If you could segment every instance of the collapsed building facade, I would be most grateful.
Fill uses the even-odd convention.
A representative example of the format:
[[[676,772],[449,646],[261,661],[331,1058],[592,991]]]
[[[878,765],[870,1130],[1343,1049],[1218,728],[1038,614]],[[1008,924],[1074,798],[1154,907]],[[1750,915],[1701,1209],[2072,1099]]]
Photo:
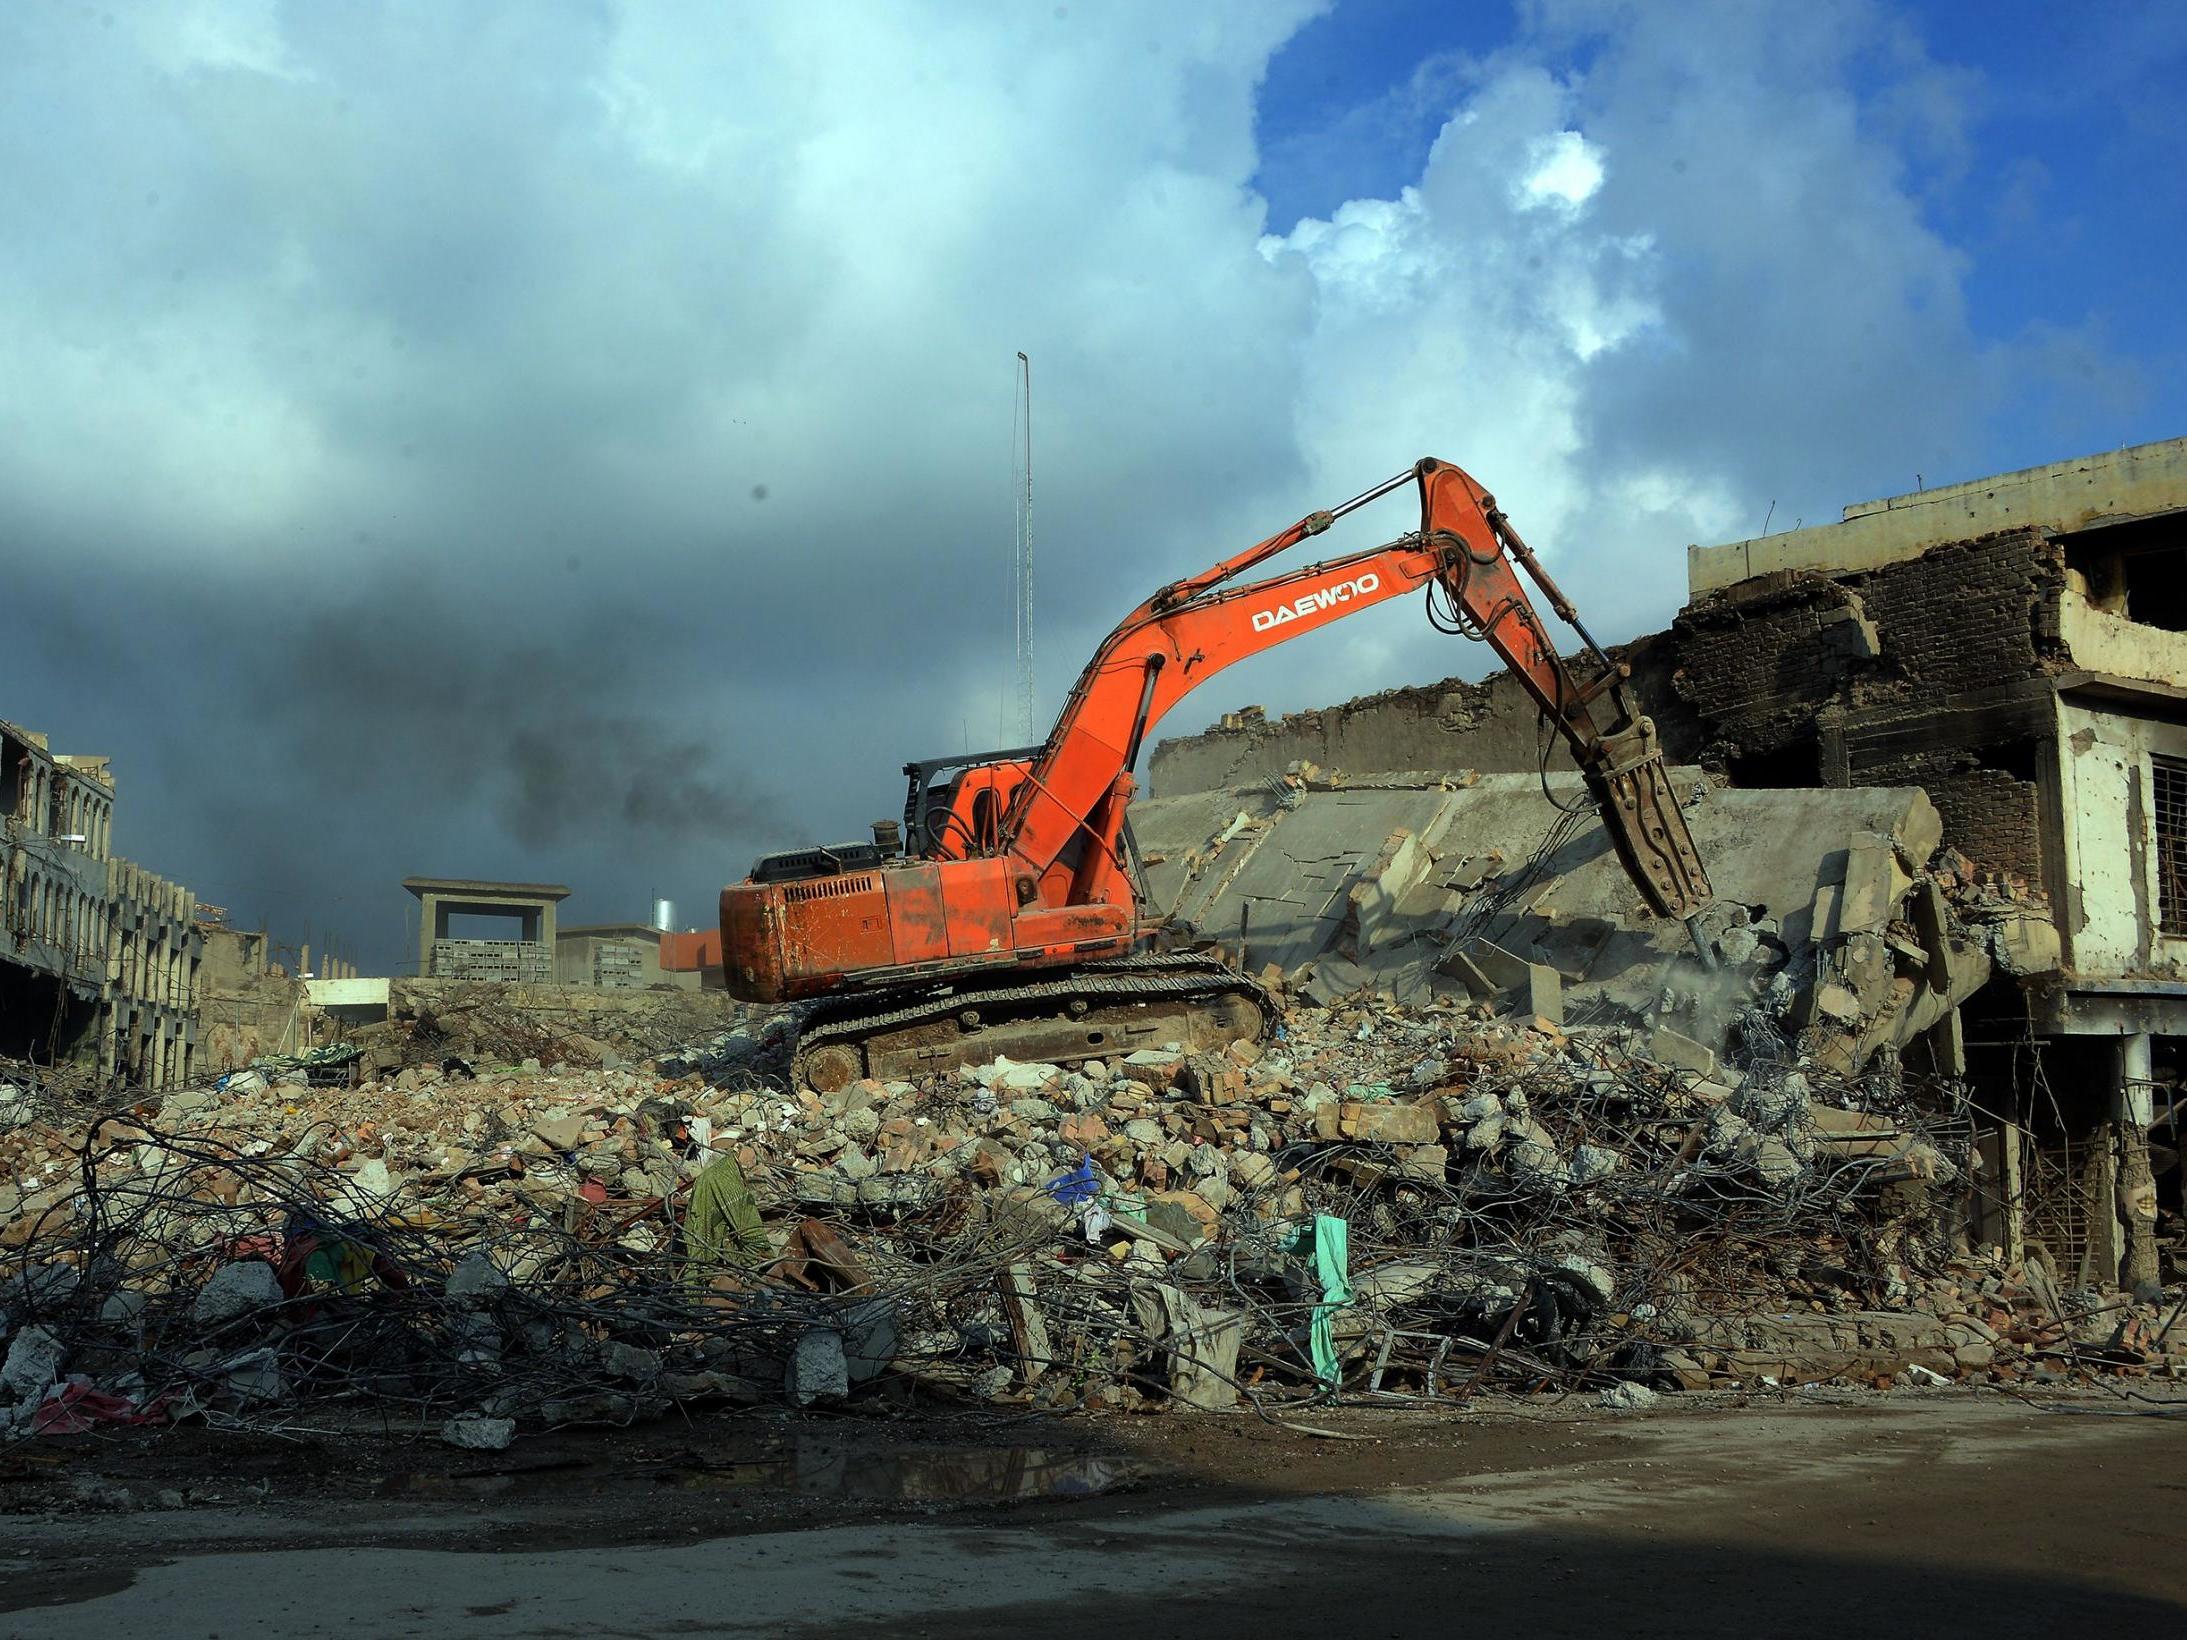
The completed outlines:
[[[1713,926],[1742,950],[1761,940],[1808,967],[1794,1024],[1839,1023],[1840,1055],[1861,1061],[1881,1050],[1969,1081],[1980,1166],[1968,1204],[1971,1232],[2016,1254],[2034,1239],[2069,1278],[2145,1287],[2159,1278],[2159,1223],[2179,1224],[2178,1095],[2187,1005],[2187,439],[1847,507],[1843,521],[1690,552],[1689,602],[1670,627],[1619,652],[1681,778],[1720,899]],[[1459,961],[1470,936],[1511,986],[1558,990],[1651,1017],[1681,1000],[1663,977],[1675,940],[1638,948],[1632,918],[1586,842],[1550,848],[1539,771],[1568,767],[1512,679],[1399,691],[1275,721],[1252,709],[1153,754],[1154,801],[1137,822],[1168,908],[1257,963],[1321,960],[1327,989],[1498,983]],[[1704,1051],[1734,1022],[1689,994],[1686,1025]],[[1493,928],[1466,905],[1524,866]]]
[[[202,947],[191,892],[111,852],[115,786],[107,758],[53,754],[44,735],[0,721],[0,927],[0,1056],[46,1061],[74,1059],[95,1067],[97,1075],[155,1089],[185,1084],[198,1070],[196,1016]]]

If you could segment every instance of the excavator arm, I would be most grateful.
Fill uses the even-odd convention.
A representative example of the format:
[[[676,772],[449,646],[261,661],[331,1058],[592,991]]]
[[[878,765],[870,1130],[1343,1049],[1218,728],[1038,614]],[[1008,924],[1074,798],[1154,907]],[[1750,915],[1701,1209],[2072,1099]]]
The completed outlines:
[[[1690,920],[1710,895],[1708,880],[1665,772],[1652,724],[1626,696],[1626,669],[1609,659],[1485,489],[1454,465],[1430,459],[1337,507],[1316,513],[1208,570],[1162,588],[1112,630],[1081,675],[1047,742],[1017,780],[994,850],[1008,859],[1016,899],[1025,910],[1131,904],[1133,894],[1120,836],[1134,782],[1130,772],[1147,737],[1177,700],[1227,666],[1407,592],[1429,587],[1431,617],[1440,628],[1480,637],[1507,664],[1569,746],[1620,859],[1649,907],[1663,916]],[[1330,527],[1334,520],[1406,483],[1416,479],[1422,503],[1421,529],[1389,544],[1252,582],[1235,584],[1244,572]],[[1584,642],[1588,665],[1579,676],[1557,653],[1519,577],[1520,568]]]

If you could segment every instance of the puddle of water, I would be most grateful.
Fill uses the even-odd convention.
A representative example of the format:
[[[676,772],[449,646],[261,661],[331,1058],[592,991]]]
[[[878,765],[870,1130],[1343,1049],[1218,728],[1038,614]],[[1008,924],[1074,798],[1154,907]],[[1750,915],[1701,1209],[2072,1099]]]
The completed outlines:
[[[657,1477],[660,1484],[689,1490],[779,1490],[803,1494],[916,1502],[996,1501],[1093,1496],[1148,1477],[1150,1466],[1129,1460],[1032,1448],[925,1448],[866,1453],[833,1443],[800,1441],[781,1454],[757,1460],[665,1469]]]

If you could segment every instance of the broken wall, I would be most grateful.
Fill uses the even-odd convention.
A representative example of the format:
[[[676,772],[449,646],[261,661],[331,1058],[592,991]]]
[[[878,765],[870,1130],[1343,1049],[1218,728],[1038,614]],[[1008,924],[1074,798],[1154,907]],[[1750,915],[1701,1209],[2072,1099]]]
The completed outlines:
[[[243,1067],[262,1055],[292,1053],[305,1044],[304,982],[268,959],[266,933],[200,921],[203,955],[198,993],[200,1044],[197,1062],[200,1069],[213,1075]]]
[[[1714,974],[1694,962],[1687,929],[1647,913],[1574,775],[1491,775],[1457,781],[1416,774],[1319,789],[1252,787],[1151,799],[1134,812],[1156,906],[1260,973],[1269,965],[1292,977],[1310,1000],[1331,1001],[1360,991],[1385,992],[1405,1003],[1440,995],[1475,996],[1525,1014],[1666,1028],[1696,1044],[1697,1068],[1708,1067],[1759,1003],[1835,1069],[1857,1068],[1885,1046],[1900,1050],[1940,1027],[1989,974],[1989,959],[1961,933],[1923,871],[1938,845],[1939,817],[1922,791],[1906,788],[1775,791],[1728,790],[1691,767],[1672,774],[1717,893],[1703,927],[1725,964]]]
[[[1356,775],[1428,770],[1515,773],[1535,771],[1545,762],[1545,741],[1539,709],[1512,675],[1502,671],[1476,684],[1452,678],[1427,686],[1395,690],[1322,709],[1301,711],[1268,723],[1255,708],[1232,714],[1205,733],[1161,741],[1150,756],[1150,785],[1160,795],[1215,790],[1277,778],[1293,762],[1303,760]],[[1611,653],[1634,669],[1630,688],[1639,707],[1654,717],[1668,758],[1692,762],[1703,738],[1701,723],[1673,687],[1674,658],[1667,636],[1651,635]],[[1558,770],[1573,767],[1561,742],[1553,733],[1546,739],[1546,766]]]
[[[1812,571],[1776,572],[1689,605],[1674,624],[1680,694],[1712,728],[1705,754],[1744,784],[1920,785],[1943,815],[1945,840],[1984,865],[2041,881],[2043,823],[2039,769],[2052,727],[2053,673],[2066,661],[2059,637],[2059,600],[2066,581],[2063,551],[2032,529],[1937,547],[1913,559],[1830,580]]]
[[[2176,862],[2187,856],[2187,726],[2106,712],[2061,699],[2055,748],[2062,827],[2056,916],[2067,965],[2079,974],[2114,974],[2187,981],[2187,899]],[[2175,861],[2168,894],[2161,856]]]

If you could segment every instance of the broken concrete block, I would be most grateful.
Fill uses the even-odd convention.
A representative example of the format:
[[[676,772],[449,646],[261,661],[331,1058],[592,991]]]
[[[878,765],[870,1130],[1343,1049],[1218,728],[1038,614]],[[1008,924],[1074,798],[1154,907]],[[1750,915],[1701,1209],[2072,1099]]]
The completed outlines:
[[[1541,1017],[1553,1025],[1561,1025],[1563,1013],[1562,977],[1556,969],[1520,957],[1491,941],[1475,939],[1443,959],[1437,966],[1483,999],[1509,997],[1512,1011],[1524,1017]]]
[[[1183,1053],[1164,1049],[1146,1049],[1134,1052],[1124,1059],[1120,1068],[1126,1078],[1158,1091],[1170,1088],[1184,1062]]]
[[[580,1113],[553,1120],[544,1120],[533,1123],[531,1131],[554,1151],[571,1152],[583,1147],[589,1118]]]
[[[1060,1067],[1045,1063],[1021,1063],[999,1060],[990,1068],[992,1075],[980,1075],[981,1083],[1000,1093],[1037,1093],[1047,1087],[1061,1075]]]
[[[792,1405],[801,1408],[825,1401],[840,1401],[849,1394],[849,1368],[842,1334],[830,1328],[813,1328],[799,1335],[785,1369],[785,1394]]]
[[[885,1298],[871,1298],[854,1303],[841,1313],[843,1346],[848,1378],[853,1385],[870,1381],[892,1366],[899,1348],[899,1326],[895,1303]]]
[[[1335,1007],[1364,991],[1376,989],[1375,976],[1367,969],[1332,952],[1326,952],[1314,960],[1308,973],[1298,988],[1301,995],[1316,1006]]]
[[[1763,1182],[1772,1185],[1786,1184],[1797,1178],[1803,1169],[1800,1161],[1782,1141],[1772,1136],[1760,1138],[1755,1157],[1755,1168]]]
[[[140,1290],[124,1288],[111,1293],[102,1304],[99,1315],[100,1323],[105,1326],[131,1331],[141,1328],[149,1302],[149,1294]]]
[[[1500,849],[1463,857],[1444,873],[1444,881],[1449,888],[1462,892],[1470,892],[1489,879],[1502,874],[1506,858]]]
[[[1233,1154],[1230,1159],[1230,1176],[1234,1186],[1244,1190],[1258,1189],[1271,1181],[1276,1171],[1274,1162],[1265,1153],[1242,1151]]]
[[[1813,1010],[1816,1016],[1850,1027],[1858,1024],[1863,1016],[1860,1000],[1849,987],[1836,982],[1827,982],[1816,987],[1813,996]]]
[[[1499,988],[1494,980],[1464,951],[1454,950],[1444,954],[1435,965],[1437,971],[1460,982],[1476,997],[1491,998],[1498,994]]]
[[[250,1259],[229,1264],[216,1271],[199,1292],[192,1306],[192,1319],[198,1326],[220,1326],[258,1310],[268,1309],[281,1303],[284,1297],[276,1271],[262,1260]]]
[[[1575,1186],[1582,1186],[1599,1181],[1617,1170],[1621,1160],[1620,1153],[1613,1149],[1584,1143],[1575,1147],[1570,1158],[1572,1181]]]
[[[1432,921],[1448,914],[1458,906],[1457,898],[1449,888],[1439,883],[1429,881],[1416,884],[1399,897],[1395,904],[1393,916],[1409,922]]]
[[[1341,1135],[1365,1142],[1432,1144],[1441,1136],[1435,1108],[1430,1104],[1407,1104],[1380,1100],[1371,1102],[1348,1102],[1339,1106]]]
[[[1662,1064],[1703,1077],[1713,1076],[1717,1064],[1714,1050],[1688,1036],[1667,1027],[1658,1027],[1651,1035],[1649,1041],[1649,1056]]]
[[[516,1426],[513,1419],[489,1417],[467,1414],[445,1421],[439,1432],[439,1438],[445,1443],[463,1450],[498,1452],[505,1449],[513,1442]]]
[[[1942,842],[1943,828],[1942,816],[1924,791],[1916,790],[1890,835],[1909,874],[1922,870],[1935,855]]]
[[[1411,932],[1399,913],[1399,903],[1407,892],[1422,884],[1434,857],[1409,830],[1401,827],[1390,834],[1379,853],[1350,891],[1349,902],[1360,954],[1367,953]]]
[[[659,1377],[663,1367],[663,1358],[659,1352],[610,1340],[600,1346],[600,1369],[609,1377],[644,1383]]]
[[[2046,917],[2026,914],[2007,917],[1995,925],[1994,952],[1999,967],[2013,976],[2028,976],[2056,972],[2062,965],[2062,946],[2056,924]]]
[[[1464,952],[1500,991],[1518,989],[1526,983],[1530,965],[1523,959],[1493,942],[1476,938],[1465,945]]]
[[[0,1363],[0,1388],[9,1399],[22,1400],[39,1395],[58,1378],[68,1350],[60,1338],[42,1326],[32,1325],[19,1330],[10,1342],[4,1361]]]
[[[1888,839],[1871,835],[1858,838],[1847,851],[1845,873],[1838,906],[1838,930],[1847,933],[1880,929],[1890,923],[1898,902],[1894,874],[1899,872],[1895,852]]]
[[[1818,947],[1825,947],[1841,932],[1839,919],[1842,884],[1836,880],[1818,884],[1811,904],[1809,938]]]
[[[484,1251],[473,1251],[457,1264],[444,1285],[445,1295],[453,1299],[485,1302],[505,1291],[510,1285],[508,1277]]]
[[[1422,1144],[1413,1148],[1400,1163],[1399,1172],[1402,1176],[1433,1184],[1442,1184],[1445,1180],[1450,1152],[1442,1144]]]

